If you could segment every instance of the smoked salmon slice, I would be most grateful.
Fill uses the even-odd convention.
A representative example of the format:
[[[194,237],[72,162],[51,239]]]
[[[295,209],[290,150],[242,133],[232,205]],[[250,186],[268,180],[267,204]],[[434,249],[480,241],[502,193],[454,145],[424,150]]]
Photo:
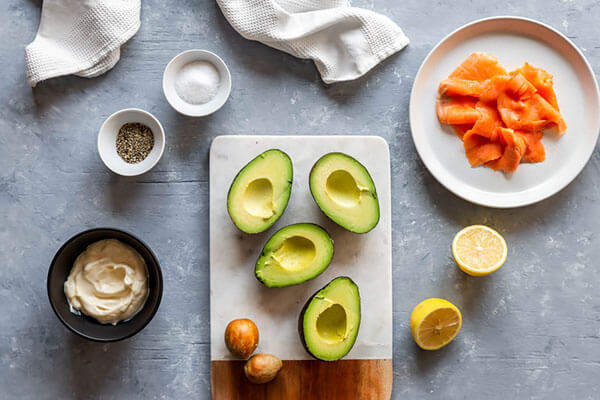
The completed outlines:
[[[464,145],[467,158],[472,167],[482,165],[502,157],[503,153],[503,149],[501,144],[490,140],[477,134],[473,131],[469,131],[464,136]]]
[[[500,64],[498,60],[493,56],[487,53],[479,52],[473,53],[454,70],[449,76],[450,79],[462,79],[483,82],[497,75],[503,75],[507,73],[505,69]]]
[[[559,111],[552,106],[547,100],[538,93],[536,88],[519,73],[515,73],[505,86],[505,90],[498,96],[497,103],[498,109],[506,126],[510,128],[528,131],[535,131],[542,130],[551,126],[555,126],[561,135],[566,129],[566,125]]]
[[[545,149],[540,139],[543,137],[543,132],[539,131],[535,132],[517,132],[524,140],[526,147],[526,151],[522,161],[532,163],[545,161]]]
[[[491,140],[496,140],[496,128],[503,126],[503,122],[498,111],[494,105],[480,101],[476,105],[476,109],[479,114],[479,119],[475,123],[472,129],[474,132]]]
[[[489,79],[484,83],[484,87],[482,88],[482,92],[479,98],[482,101],[488,103],[496,103],[498,98],[504,89],[507,83],[511,77],[510,75],[498,75]]]
[[[479,118],[479,113],[476,109],[477,99],[466,97],[457,97],[455,98],[443,98],[437,101],[437,112],[438,118],[442,123],[454,125],[474,124]]]
[[[493,55],[476,51],[468,57],[439,85],[436,112],[440,122],[451,125],[458,136],[463,140],[466,156],[472,167],[483,165],[493,169],[508,172],[514,172],[521,162],[533,163],[545,161],[545,150],[541,141],[545,129],[554,128],[560,135],[566,131],[566,124],[560,112],[551,74],[543,69],[537,68],[526,62],[523,66],[508,73]]]
[[[473,128],[473,124],[462,124],[460,125],[452,125],[452,127],[455,132],[459,138],[463,139],[464,136],[466,132],[467,132]]]
[[[526,145],[524,139],[519,135],[515,133],[512,129],[499,127],[501,128],[497,128],[497,134],[500,143],[504,149],[501,157],[485,164],[494,170],[502,170],[505,172],[512,172],[516,170],[526,152]]]
[[[553,87],[553,76],[543,69],[534,67],[526,62],[523,66],[513,72],[519,73],[536,88],[540,95],[546,100],[559,112],[559,109],[555,93]]]
[[[503,153],[503,148],[498,141],[498,136],[497,128],[502,127],[502,122],[496,108],[480,101],[475,105],[480,117],[471,129],[464,134],[463,139],[466,155],[472,167],[478,166],[501,157]]]
[[[439,86],[438,92],[440,96],[452,97],[457,96],[467,96],[480,97],[482,93],[484,86],[484,82],[474,81],[475,80],[459,79],[457,78],[453,79],[449,78],[442,81]]]

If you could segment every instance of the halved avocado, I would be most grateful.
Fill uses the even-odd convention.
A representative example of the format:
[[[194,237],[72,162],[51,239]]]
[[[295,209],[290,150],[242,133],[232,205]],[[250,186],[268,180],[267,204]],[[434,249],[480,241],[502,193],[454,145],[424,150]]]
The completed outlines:
[[[299,319],[299,332],[302,344],[309,354],[320,360],[327,361],[335,361],[346,355],[354,345],[360,325],[361,315],[360,297],[358,287],[350,278],[342,276],[334,279],[327,285],[312,296],[301,311]]]
[[[320,158],[312,168],[309,179],[310,189],[313,197],[317,204],[326,215],[337,224],[349,231],[356,233],[367,233],[377,225],[380,216],[378,198],[373,180],[365,167],[353,157],[343,153],[329,153]]]
[[[266,243],[256,264],[255,273],[258,280],[268,287],[282,287],[300,284],[317,276],[325,270],[330,263],[333,255],[333,241],[327,232],[319,226],[311,223],[300,223],[287,226],[276,232]]]
[[[227,205],[228,212],[235,225],[245,233],[261,233],[273,225],[283,213],[288,203],[291,192],[293,176],[293,170],[292,163],[288,155],[279,149],[270,149],[260,154],[243,167],[234,179],[228,192]]]

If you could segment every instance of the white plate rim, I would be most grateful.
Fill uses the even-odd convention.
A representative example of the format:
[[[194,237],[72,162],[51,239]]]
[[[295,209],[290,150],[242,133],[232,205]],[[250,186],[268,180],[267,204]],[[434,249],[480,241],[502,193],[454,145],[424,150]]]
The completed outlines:
[[[449,33],[436,44],[423,60],[416,74],[411,91],[409,107],[409,117],[412,139],[418,154],[425,166],[438,182],[448,190],[463,199],[478,205],[494,208],[513,208],[527,206],[544,200],[554,195],[566,187],[578,176],[589,161],[595,150],[596,145],[590,147],[588,154],[580,159],[579,164],[574,168],[569,176],[544,191],[540,191],[538,195],[521,200],[516,193],[512,198],[495,198],[483,191],[474,191],[469,187],[454,187],[445,181],[443,174],[429,162],[428,157],[424,156],[424,145],[415,133],[414,124],[417,112],[415,103],[416,87],[423,70],[427,65],[430,59],[445,42],[464,30],[479,24],[500,20],[510,20],[537,25],[555,34],[576,52],[586,69],[594,85],[594,91],[597,104],[600,104],[600,92],[597,80],[592,68],[584,54],[568,37],[548,24],[527,17],[506,15],[508,16],[495,16],[478,19],[463,25]],[[600,109],[596,111],[595,132],[595,144],[597,143],[600,132]]]

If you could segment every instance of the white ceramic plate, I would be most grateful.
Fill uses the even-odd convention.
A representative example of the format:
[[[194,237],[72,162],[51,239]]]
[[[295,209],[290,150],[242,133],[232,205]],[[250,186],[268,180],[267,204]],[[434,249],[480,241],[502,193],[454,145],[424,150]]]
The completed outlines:
[[[415,78],[410,101],[410,121],[414,143],[423,162],[436,179],[449,190],[468,201],[485,206],[503,208],[517,207],[532,204],[555,194],[571,182],[583,168],[593,153],[600,128],[600,118],[598,85],[591,68],[581,51],[566,37],[551,27],[533,20],[517,17],[493,17],[472,22],[451,33],[438,44],[425,59]],[[457,138],[450,127],[442,124],[438,121],[435,110],[438,83],[445,78],[470,54],[476,51],[487,52],[495,56],[507,70],[515,69],[527,61],[535,66],[543,68],[554,75],[554,84],[561,112],[568,126],[566,133],[559,138],[551,134],[545,135],[543,143],[546,148],[546,160],[541,163],[520,165],[515,173],[506,174],[483,167],[471,168],[465,156],[462,141]]]

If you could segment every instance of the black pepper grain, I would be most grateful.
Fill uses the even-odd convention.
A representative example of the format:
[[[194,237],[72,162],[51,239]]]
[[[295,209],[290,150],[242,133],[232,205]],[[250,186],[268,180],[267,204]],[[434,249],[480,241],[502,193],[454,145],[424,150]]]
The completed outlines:
[[[128,163],[138,163],[144,160],[151,151],[154,145],[154,136],[150,128],[143,124],[135,122],[137,123],[125,123],[119,130],[116,140],[116,146],[117,152],[122,159]]]

